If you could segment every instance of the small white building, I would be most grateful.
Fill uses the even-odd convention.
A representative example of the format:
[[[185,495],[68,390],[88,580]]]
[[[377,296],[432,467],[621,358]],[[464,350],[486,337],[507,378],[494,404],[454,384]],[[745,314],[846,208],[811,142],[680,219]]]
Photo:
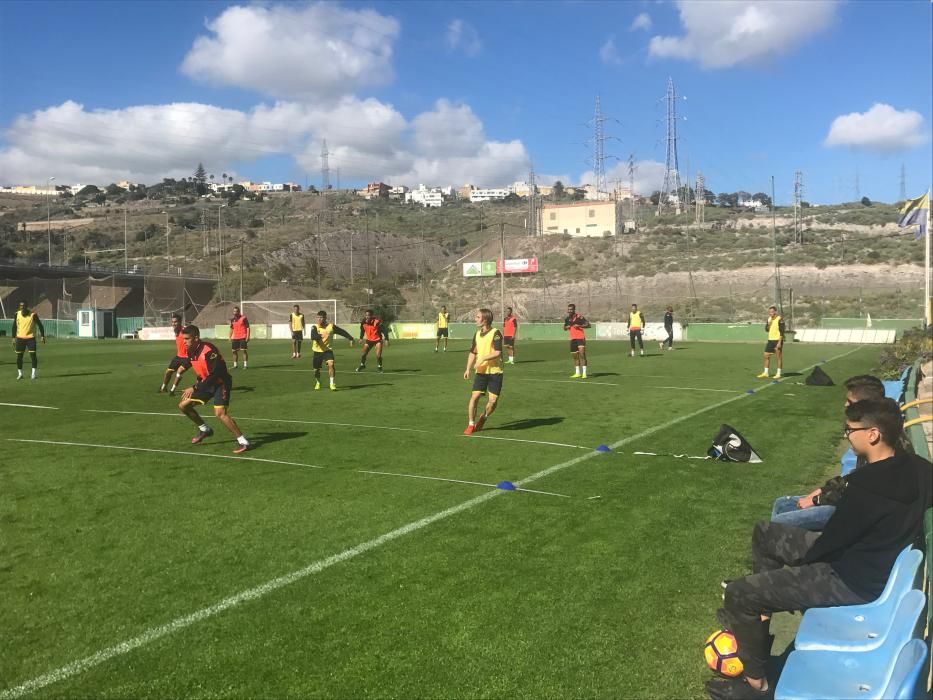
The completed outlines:
[[[501,200],[505,199],[510,193],[509,188],[475,188],[470,193],[470,199],[471,203]]]
[[[420,204],[425,207],[441,207],[444,202],[444,197],[440,188],[426,188],[422,183],[417,189],[407,193],[405,196],[406,203]]]

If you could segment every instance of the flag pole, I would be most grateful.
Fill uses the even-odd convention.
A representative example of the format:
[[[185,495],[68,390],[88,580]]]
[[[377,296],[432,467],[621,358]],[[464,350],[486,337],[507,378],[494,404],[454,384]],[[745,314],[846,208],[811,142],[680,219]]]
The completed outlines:
[[[930,213],[928,209],[925,231],[924,233],[925,243],[925,266],[924,315],[924,328],[930,328],[933,323],[933,308],[931,308],[931,246],[930,223]],[[928,207],[929,205],[931,191],[928,187],[927,197]]]

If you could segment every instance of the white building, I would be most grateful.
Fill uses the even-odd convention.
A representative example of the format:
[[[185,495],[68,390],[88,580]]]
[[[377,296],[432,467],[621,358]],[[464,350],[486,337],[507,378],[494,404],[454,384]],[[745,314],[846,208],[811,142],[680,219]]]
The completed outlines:
[[[470,193],[470,199],[471,203],[500,200],[505,199],[510,193],[509,188],[475,188]]]
[[[420,204],[425,207],[441,207],[444,201],[444,197],[440,188],[426,188],[422,183],[416,190],[406,193],[405,198],[406,203],[411,203]]]

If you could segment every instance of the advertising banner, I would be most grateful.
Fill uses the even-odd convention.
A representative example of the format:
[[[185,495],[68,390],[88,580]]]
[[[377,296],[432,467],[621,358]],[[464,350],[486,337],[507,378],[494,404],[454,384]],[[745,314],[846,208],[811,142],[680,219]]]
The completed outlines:
[[[463,263],[463,277],[482,277],[495,276],[497,272],[496,268],[497,266],[495,262],[473,262],[469,263]]]
[[[506,259],[504,262],[504,274],[511,274],[534,273],[539,271],[537,258],[527,258],[523,259]],[[496,269],[496,274],[503,273],[502,260],[497,260]]]

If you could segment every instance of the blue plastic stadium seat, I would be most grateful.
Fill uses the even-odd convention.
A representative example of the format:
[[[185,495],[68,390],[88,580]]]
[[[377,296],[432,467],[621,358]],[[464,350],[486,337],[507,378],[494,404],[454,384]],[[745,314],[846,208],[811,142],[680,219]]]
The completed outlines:
[[[907,546],[898,556],[893,566],[884,589],[876,600],[869,604],[809,609],[804,616],[798,629],[794,645],[796,650],[870,651],[882,645],[887,637],[894,620],[897,607],[903,597],[914,587],[917,572],[923,557],[922,552]]]
[[[911,373],[912,369],[912,365],[907,365],[902,372],[899,379],[902,384],[906,385]]]
[[[928,652],[926,644],[920,639],[913,639],[904,646],[898,656],[891,679],[882,697],[894,700],[912,700],[917,697],[923,697],[923,691],[918,685]]]
[[[841,475],[845,476],[850,473],[856,468],[857,458],[851,447],[849,447],[841,459]]]
[[[904,383],[899,380],[883,380],[885,397],[893,399],[901,404],[904,391]]]
[[[889,697],[884,694],[895,681],[894,676],[902,649],[914,636],[927,597],[921,590],[911,590],[900,601],[890,631],[882,645],[871,651],[844,652],[821,650],[792,651],[782,672],[775,691],[775,700],[848,700],[854,698],[877,699]]]

